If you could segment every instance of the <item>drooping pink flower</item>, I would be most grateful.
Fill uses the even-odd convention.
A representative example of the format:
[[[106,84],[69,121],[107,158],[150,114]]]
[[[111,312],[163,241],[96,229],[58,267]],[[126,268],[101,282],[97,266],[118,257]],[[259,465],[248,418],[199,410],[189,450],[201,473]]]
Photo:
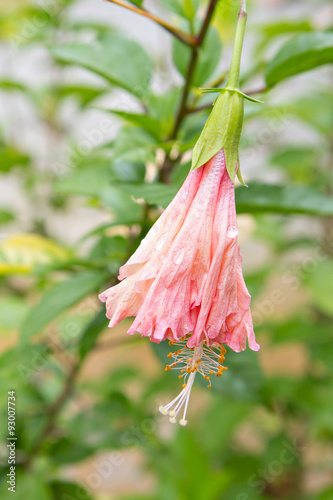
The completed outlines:
[[[110,320],[109,326],[113,327],[126,317],[135,316],[135,320],[129,330],[129,335],[138,332],[156,343],[169,338],[170,344],[178,344],[178,350],[168,355],[174,361],[165,368],[180,370],[179,378],[183,379],[183,389],[173,401],[159,410],[164,414],[169,414],[171,422],[175,423],[178,412],[184,406],[184,414],[179,424],[186,425],[186,414],[191,390],[196,373],[201,373],[211,388],[210,375],[221,376],[226,367],[222,366],[225,352],[224,343],[237,352],[246,349],[246,339],[251,349],[258,350],[260,346],[256,343],[250,308],[251,299],[243,279],[240,252],[237,240],[238,233],[235,206],[235,192],[234,185],[226,169],[223,149],[209,161],[190,173],[176,196],[153,226],[131,258],[120,268],[119,283],[102,293],[99,297],[106,305],[107,316]]]
[[[107,316],[110,320],[109,326],[113,327],[126,317],[137,316],[127,333],[139,332],[156,343],[166,339],[177,341],[191,333],[186,346],[195,347],[203,341],[208,345],[216,343],[226,344],[237,352],[245,350],[247,338],[251,349],[258,351],[259,347],[255,340],[250,309],[250,297],[242,276],[241,257],[237,239],[238,231],[236,218],[234,185],[226,170],[223,149],[205,165],[191,172],[176,196],[150,230],[134,254],[120,269],[120,283],[103,292],[99,297],[106,304]]]

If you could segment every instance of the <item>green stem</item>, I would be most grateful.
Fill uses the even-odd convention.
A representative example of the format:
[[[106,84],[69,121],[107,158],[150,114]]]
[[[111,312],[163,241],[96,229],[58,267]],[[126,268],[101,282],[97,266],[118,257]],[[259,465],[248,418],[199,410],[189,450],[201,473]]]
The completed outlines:
[[[246,0],[241,0],[240,10],[238,16],[235,38],[232,58],[227,88],[238,88],[240,81],[240,67],[244,36],[247,18],[246,7]]]

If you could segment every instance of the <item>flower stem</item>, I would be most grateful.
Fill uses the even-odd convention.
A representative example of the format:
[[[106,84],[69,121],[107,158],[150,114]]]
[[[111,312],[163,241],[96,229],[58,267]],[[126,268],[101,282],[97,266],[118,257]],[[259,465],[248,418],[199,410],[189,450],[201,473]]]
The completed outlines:
[[[126,3],[120,0],[105,0],[127,9],[140,15],[148,18],[152,20],[158,24],[174,36],[187,45],[191,46],[196,46],[197,42],[196,38],[192,35],[174,26],[160,18],[152,14],[142,7],[140,8],[126,4]]]
[[[238,16],[235,38],[232,58],[227,88],[238,88],[240,81],[240,67],[244,36],[247,18],[246,5],[246,0],[241,0],[240,9]]]
[[[185,77],[185,83],[182,94],[180,104],[173,129],[169,138],[169,140],[173,140],[176,137],[182,123],[182,122],[186,115],[187,101],[190,91],[190,87],[196,67],[199,55],[199,50],[202,46],[206,36],[217,2],[217,0],[210,0],[202,25],[199,33],[196,39],[197,41],[196,46],[192,47],[190,59],[187,69]]]

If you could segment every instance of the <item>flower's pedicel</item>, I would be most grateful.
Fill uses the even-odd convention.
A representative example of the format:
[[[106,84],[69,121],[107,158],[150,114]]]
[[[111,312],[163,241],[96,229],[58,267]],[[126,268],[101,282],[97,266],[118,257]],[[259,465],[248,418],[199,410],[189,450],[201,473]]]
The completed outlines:
[[[134,254],[120,270],[120,283],[101,294],[100,299],[106,303],[107,316],[110,320],[110,328],[126,317],[137,316],[127,333],[138,332],[156,342],[168,339],[175,343],[186,340],[185,356],[191,356],[188,368],[192,369],[201,357],[200,348],[206,352],[209,347],[225,344],[238,353],[246,348],[246,338],[251,349],[259,350],[255,338],[250,310],[250,296],[245,285],[242,274],[240,250],[237,241],[238,232],[235,208],[235,194],[234,185],[226,169],[224,151],[222,150],[206,164],[190,172],[179,192],[148,233]],[[189,377],[177,403],[179,407],[188,400],[194,378],[194,371]],[[189,347],[198,350],[188,351]]]

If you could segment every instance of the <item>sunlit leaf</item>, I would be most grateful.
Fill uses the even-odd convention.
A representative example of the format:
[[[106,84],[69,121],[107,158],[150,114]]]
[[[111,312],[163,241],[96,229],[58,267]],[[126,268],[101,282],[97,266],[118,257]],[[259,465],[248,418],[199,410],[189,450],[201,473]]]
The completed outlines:
[[[33,234],[11,235],[0,244],[0,274],[19,273],[26,273],[30,272],[38,265],[42,265],[65,261],[71,256],[70,252],[59,244],[47,238]]]

